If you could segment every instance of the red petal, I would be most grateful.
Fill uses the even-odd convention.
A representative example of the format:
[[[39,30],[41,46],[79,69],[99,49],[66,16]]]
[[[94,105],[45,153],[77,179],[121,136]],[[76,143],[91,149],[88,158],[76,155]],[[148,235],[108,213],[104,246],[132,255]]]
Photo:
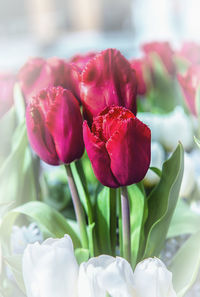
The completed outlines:
[[[137,81],[135,73],[132,69],[128,61],[123,57],[119,51],[113,49],[109,49],[102,52],[89,61],[86,66],[82,73],[81,86],[81,98],[84,109],[84,113],[89,120],[91,121],[93,117],[103,110],[106,106],[116,105],[123,106],[131,110],[136,115],[136,103]]]
[[[82,118],[78,102],[71,92],[60,87],[61,88],[54,88],[50,89],[48,95],[49,97],[54,96],[54,103],[51,105],[47,115],[46,122],[48,129],[53,137],[55,144],[57,153],[60,159],[64,163],[70,163],[76,159],[80,158],[84,151],[84,147],[82,131]]]
[[[52,138],[50,134],[45,126],[45,122],[44,117],[41,112],[39,108],[36,107],[29,104],[27,107],[26,112],[26,120],[28,137],[30,142],[33,149],[39,156],[39,157],[47,163],[53,165],[59,165],[59,160],[56,152],[54,143]]]
[[[95,174],[98,180],[104,185],[110,187],[115,188],[120,186],[113,175],[110,168],[110,160],[109,156],[105,147],[105,143],[101,141],[92,133],[91,132],[89,127],[88,126],[86,121],[84,121],[83,126],[83,131],[84,141],[87,153],[92,165]]]
[[[139,182],[143,179],[149,167],[150,161],[150,153],[151,133],[149,128],[135,117],[134,119],[130,118],[123,123],[120,128],[110,139],[107,143],[106,146],[111,162],[111,169],[113,174],[121,186],[124,186]]]

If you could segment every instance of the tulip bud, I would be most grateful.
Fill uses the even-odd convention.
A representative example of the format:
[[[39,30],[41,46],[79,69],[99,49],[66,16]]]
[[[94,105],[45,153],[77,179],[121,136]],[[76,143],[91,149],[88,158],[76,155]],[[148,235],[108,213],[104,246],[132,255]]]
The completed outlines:
[[[173,57],[174,53],[169,43],[170,42],[151,42],[143,45],[142,48],[144,52],[149,59],[149,62],[152,68],[152,65],[153,67],[151,59],[150,54],[155,53],[157,54],[163,63],[163,64],[170,75],[174,75],[176,71],[175,64],[173,60]]]
[[[91,131],[86,121],[83,123],[83,131],[85,146],[95,174],[101,183],[106,186],[115,188],[132,184],[141,181],[144,177],[149,167],[150,161],[151,132],[149,128],[139,120],[128,110],[122,107],[116,106],[111,106],[103,110],[98,116],[94,118],[91,129]]]
[[[192,157],[187,153],[185,151],[184,156],[184,172],[182,181],[180,191],[180,197],[185,198],[189,198],[192,193],[192,192],[194,189],[196,181],[195,174],[195,168]]]
[[[172,281],[172,272],[168,271],[166,267],[162,261],[156,258],[148,258],[138,264],[137,265],[134,272],[133,279],[133,285],[135,289],[136,293],[136,296],[143,297],[176,297],[176,294],[173,288]]]
[[[79,297],[106,297],[107,293],[112,297],[134,297],[133,278],[133,272],[131,267],[129,263],[124,259],[119,257],[115,258],[107,255],[103,255],[95,258],[91,258],[87,263],[82,263],[80,267],[79,274],[78,287]]]
[[[45,241],[40,245],[38,242],[33,244],[29,244],[25,250],[23,257],[22,265],[24,282],[26,287],[27,297],[56,297],[54,296],[64,297],[68,296],[73,297],[77,297],[77,289],[78,267],[74,254],[73,245],[71,239],[67,234],[63,239],[54,239],[50,238]]]
[[[33,149],[39,156],[43,160],[47,163],[53,165],[58,165],[61,163],[70,163],[76,159],[80,158],[82,155],[84,150],[84,146],[82,132],[82,118],[78,102],[71,92],[61,87],[54,87],[42,90],[27,106],[26,115],[27,129],[29,140]]]
[[[193,115],[197,116],[198,110],[197,112],[196,95],[197,90],[200,85],[200,67],[199,65],[195,65],[190,67],[185,75],[178,75],[178,79],[181,86],[184,98],[188,108]]]
[[[91,122],[93,117],[98,115],[105,107],[113,105],[117,105],[125,107],[130,110],[136,115],[136,106],[137,84],[137,80],[135,72],[131,67],[130,63],[123,57],[119,51],[112,49],[108,49],[98,54],[88,62],[81,75],[81,101],[83,105],[84,113],[84,117]]]
[[[27,63],[22,67],[19,73],[19,80],[21,88],[27,103],[43,89],[55,86],[55,87],[60,86],[64,88],[69,89],[76,97],[76,98],[80,100],[80,92],[79,88],[80,76],[80,69],[75,65],[68,63],[63,59],[58,58],[54,57],[46,60],[42,58],[35,58],[29,59]]]
[[[81,72],[89,61],[91,59],[98,53],[94,52],[88,52],[90,53],[82,54],[78,54],[74,56],[70,59],[70,62],[76,64],[81,70]]]
[[[10,74],[0,74],[0,118],[10,109],[13,103],[13,93],[14,85],[16,81],[16,77],[14,75]]]
[[[145,66],[145,60],[139,59],[133,59],[135,60],[131,60],[130,62],[132,69],[134,69],[136,73],[137,80],[138,86],[138,90],[137,90],[139,95],[145,95],[147,92],[147,84],[145,75],[145,71],[147,71],[146,67]]]
[[[35,223],[31,223],[28,227],[24,226],[20,227],[16,226],[13,226],[11,236],[11,249],[13,254],[23,254],[24,251],[26,247],[29,243],[33,243],[37,241],[41,243],[43,241],[43,237],[38,227]]]

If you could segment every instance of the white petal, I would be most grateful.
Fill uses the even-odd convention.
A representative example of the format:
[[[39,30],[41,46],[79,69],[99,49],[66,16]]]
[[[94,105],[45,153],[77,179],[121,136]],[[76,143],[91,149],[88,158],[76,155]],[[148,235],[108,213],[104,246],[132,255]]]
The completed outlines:
[[[163,262],[156,258],[148,258],[137,265],[135,270],[134,273],[134,280],[133,282],[137,297],[176,297],[176,294],[173,288],[172,281],[172,276],[171,272],[169,272]]]
[[[64,297],[68,296],[73,297],[77,296],[77,288],[78,266],[74,255],[73,246],[70,236],[66,236],[61,239],[48,239],[42,244],[37,243],[33,244],[29,244],[25,250],[23,257],[23,274],[25,285],[27,292],[27,297]]]

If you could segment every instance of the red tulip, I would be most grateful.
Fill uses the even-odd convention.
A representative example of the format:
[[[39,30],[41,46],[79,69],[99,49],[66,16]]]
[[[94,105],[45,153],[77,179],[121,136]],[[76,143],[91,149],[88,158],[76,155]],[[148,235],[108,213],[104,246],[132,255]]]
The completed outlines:
[[[78,54],[72,57],[70,60],[71,63],[75,63],[81,70],[82,71],[89,60],[94,57],[97,53],[95,52],[88,52],[90,53],[82,54]]]
[[[145,53],[149,59],[149,61],[153,68],[151,57],[150,58],[149,54],[155,53],[158,55],[166,69],[170,75],[174,75],[176,71],[175,65],[173,59],[174,53],[169,43],[167,42],[151,42],[143,45],[142,48]]]
[[[129,62],[122,56],[120,52],[114,49],[108,49],[98,54],[88,62],[81,75],[81,100],[83,105],[84,117],[91,122],[93,117],[103,110],[106,106],[116,105],[123,106],[131,110],[136,115],[136,106],[137,84],[137,80],[136,76],[135,71],[131,69]]]
[[[94,118],[91,129],[89,127],[86,121],[84,121],[83,128],[83,133],[85,146],[95,174],[99,181],[106,186],[115,188],[132,184],[141,181],[144,177],[149,167],[150,161],[150,155],[151,133],[149,128],[144,124],[129,110],[118,106],[112,106],[104,109],[98,116]]]
[[[26,112],[26,117],[28,136],[32,147],[42,160],[50,164],[55,165],[62,163],[70,163],[76,159],[80,158],[82,156],[84,149],[82,130],[82,118],[78,102],[72,93],[68,90],[64,89],[61,87],[53,87],[43,90],[29,102]]]
[[[42,58],[33,58],[28,61],[21,69],[19,73],[19,80],[22,91],[25,97],[27,103],[32,97],[37,95],[42,89],[55,86],[61,86],[68,89],[79,99],[80,99],[79,83],[80,79],[80,69],[75,65],[66,62],[65,60],[54,57],[46,60]]]
[[[200,45],[194,42],[184,42],[181,49],[178,53],[178,54],[187,60],[192,64],[197,65],[195,64],[200,64]]]
[[[137,80],[138,86],[138,94],[141,95],[145,95],[147,91],[147,85],[145,79],[145,63],[144,59],[133,59],[135,60],[131,60],[130,62],[132,69],[134,69],[136,73]]]
[[[193,115],[197,116],[196,101],[196,94],[197,90],[200,85],[200,65],[196,65],[198,66],[192,66],[190,67],[185,75],[178,75],[178,79],[180,84],[182,88],[183,94],[187,105],[192,114],[195,114]]]
[[[16,81],[16,77],[12,74],[6,73],[2,74],[0,74],[0,117],[1,117],[10,109],[13,104],[13,93],[14,85]]]

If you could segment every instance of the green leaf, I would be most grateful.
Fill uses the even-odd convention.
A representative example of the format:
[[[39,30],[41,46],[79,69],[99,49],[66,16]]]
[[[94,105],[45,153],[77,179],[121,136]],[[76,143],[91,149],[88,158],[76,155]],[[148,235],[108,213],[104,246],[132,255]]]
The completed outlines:
[[[160,169],[156,167],[150,167],[149,169],[151,170],[159,176],[157,177],[161,177],[162,173]]]
[[[15,206],[19,205],[23,203],[28,200],[32,200],[36,199],[35,184],[33,174],[32,159],[30,150],[28,146],[27,136],[25,123],[21,123],[18,127],[15,132],[14,139],[15,140],[13,144],[12,151],[3,164],[0,169],[0,203],[2,202],[7,203],[11,202],[15,202]]]
[[[194,139],[198,147],[200,148],[200,140],[194,136]]]
[[[136,184],[135,186],[135,184],[128,187],[128,191],[130,207],[130,211],[131,231],[131,256],[132,268],[133,266],[134,268],[137,263],[139,249],[140,243],[144,238],[144,225],[146,218],[147,215],[146,200],[143,194]]]
[[[173,259],[168,269],[172,272],[173,276],[173,285],[178,297],[180,297],[184,296],[187,291],[193,284],[196,279],[200,266],[200,231],[191,236],[184,244],[179,250]]]
[[[79,248],[75,250],[75,256],[77,261],[79,265],[83,262],[86,262],[89,258],[89,250],[87,249]]]
[[[12,227],[16,219],[19,214],[23,214],[30,217],[32,219],[37,222],[41,230],[45,232],[51,236],[56,238],[60,238],[67,234],[71,236],[75,248],[80,247],[80,241],[76,233],[72,228],[65,218],[58,212],[46,204],[42,202],[34,201],[35,202],[30,202],[12,210],[5,215],[2,221],[0,228],[0,232],[2,239],[3,244],[7,237],[11,232]]]
[[[14,87],[14,103],[17,117],[18,121],[18,123],[20,123],[24,122],[25,116],[25,101],[22,94],[19,84],[20,83],[16,83]]]
[[[97,240],[98,238],[101,253],[103,253],[111,255],[112,253],[111,247],[110,232],[110,199],[111,189],[107,187],[104,187],[99,193],[97,197],[96,211],[97,235]]]
[[[184,164],[184,153],[183,148],[181,144],[179,144],[170,159],[166,161],[163,165],[162,173],[161,178],[159,183],[150,194],[148,198],[148,218],[145,225],[145,229],[146,245],[143,258],[159,255],[164,244],[165,240],[168,230],[177,202],[180,188],[182,180]]]
[[[173,237],[174,237],[185,234],[193,234],[199,231],[200,229],[200,215],[191,210],[190,206],[182,199],[180,199],[175,210],[168,232],[167,236],[168,238]]]

